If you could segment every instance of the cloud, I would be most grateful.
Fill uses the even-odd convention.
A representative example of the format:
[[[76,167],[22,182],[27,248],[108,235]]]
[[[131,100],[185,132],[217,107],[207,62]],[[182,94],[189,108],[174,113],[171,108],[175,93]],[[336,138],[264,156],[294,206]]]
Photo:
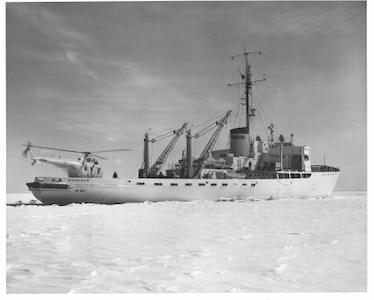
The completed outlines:
[[[290,1],[270,2],[265,2],[249,3],[243,6],[241,12],[242,31],[251,33],[262,37],[270,35],[276,38],[283,38],[291,36],[309,38],[316,35],[323,36],[327,36],[333,34],[341,34],[348,35],[353,33],[365,26],[365,21],[362,17],[366,9],[365,2],[357,3],[352,2],[320,1]]]
[[[98,76],[91,70],[86,66],[82,59],[81,59],[79,54],[71,50],[69,51],[70,50],[66,51],[66,55],[69,61],[74,64],[78,66],[81,71],[93,79],[97,82],[99,81]]]
[[[88,66],[90,50],[94,48],[94,43],[88,34],[68,22],[68,18],[63,14],[55,13],[52,9],[54,6],[43,5],[35,3],[29,3],[25,4],[19,3],[9,5],[9,10],[14,18],[27,25],[26,30],[30,33],[19,42],[23,42],[22,47],[17,48],[24,57],[35,58],[44,63],[50,65],[54,63],[61,64],[69,63],[75,65],[84,74],[92,79],[97,83],[98,77],[94,71]],[[84,55],[81,53],[89,53]]]
[[[52,11],[46,8],[46,6],[42,4],[32,3],[12,3],[14,4],[7,3],[8,9],[15,13],[19,20],[22,20],[23,24],[33,27],[39,32],[45,35],[47,39],[52,39],[55,41],[62,40],[65,42],[67,41],[84,43],[89,43],[87,36],[83,34],[74,28],[67,24],[63,16]]]

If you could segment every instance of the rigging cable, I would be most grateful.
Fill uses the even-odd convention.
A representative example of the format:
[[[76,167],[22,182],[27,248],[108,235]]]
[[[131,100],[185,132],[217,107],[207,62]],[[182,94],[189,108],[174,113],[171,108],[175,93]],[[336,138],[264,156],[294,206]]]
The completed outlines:
[[[275,113],[276,110],[274,104],[273,97],[270,96],[271,95],[270,91],[270,87],[269,89],[267,82],[264,86],[265,92],[266,90],[267,95],[269,95],[269,104],[270,102],[271,112],[274,113]],[[273,114],[273,117],[274,121],[278,123],[278,121],[275,114],[274,116]],[[273,94],[277,95],[274,90],[273,93]]]
[[[236,112],[233,124],[235,126],[236,122],[239,127],[242,120],[241,120],[243,113],[244,108],[242,104],[242,100],[239,93],[239,89],[236,87],[235,89],[236,95],[232,98],[236,98],[237,99],[235,107],[233,111],[235,111]]]
[[[158,134],[164,132],[170,132],[175,130],[181,127],[182,126],[174,126],[174,127],[166,129],[161,130],[154,132],[151,133],[153,134]],[[152,130],[151,128],[150,130]]]
[[[268,103],[265,96],[264,91],[262,88],[263,87],[259,85],[257,86],[256,87],[256,91],[259,96],[260,100],[261,101],[257,104],[260,106],[261,105],[261,109],[263,109],[264,115],[265,117],[265,115],[271,119],[271,118],[272,117],[268,116],[270,112],[268,110]],[[262,105],[260,104],[263,104],[263,107]]]
[[[266,87],[264,83],[262,86],[261,84],[261,91],[264,97],[264,102],[267,107],[266,108],[268,112],[270,120],[273,121],[275,121],[273,113],[273,110],[271,106],[271,101],[268,95],[268,91],[264,88]]]
[[[207,121],[196,126],[194,126],[194,129],[202,126],[213,121],[214,120],[219,119],[217,118],[221,118],[227,113],[223,113],[219,114],[219,115],[208,120]]]
[[[267,136],[268,136],[267,133],[267,127],[264,123],[263,119],[260,113],[260,111],[258,111],[258,115],[260,119],[263,126],[264,131],[266,135]]]
[[[175,131],[180,128],[182,127],[180,126],[178,126],[171,129],[167,129],[169,130],[163,134],[162,134],[151,139],[150,140],[152,143],[156,142],[161,141],[174,135],[175,135]],[[155,132],[158,133],[166,131],[167,130],[165,130],[161,131]]]
[[[267,116],[266,111],[262,105],[261,103],[264,101],[257,101],[257,96],[255,99],[254,97],[254,101],[256,102],[256,106],[260,109],[257,110],[258,114],[260,117],[263,124],[263,126],[265,122],[268,123],[266,119],[267,119]],[[266,132],[266,126],[264,126],[265,130],[265,134]],[[263,112],[264,117],[263,119],[262,114]]]

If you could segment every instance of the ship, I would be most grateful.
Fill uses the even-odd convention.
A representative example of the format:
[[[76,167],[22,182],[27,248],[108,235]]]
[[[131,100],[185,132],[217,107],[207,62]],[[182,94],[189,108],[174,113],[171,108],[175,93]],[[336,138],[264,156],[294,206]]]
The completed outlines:
[[[157,140],[146,133],[144,137],[143,161],[136,178],[119,178],[115,172],[111,178],[102,178],[102,170],[95,156],[100,157],[96,153],[84,152],[84,158],[79,162],[72,162],[65,177],[35,177],[34,181],[26,183],[29,189],[37,199],[46,205],[67,205],[73,203],[115,204],[143,202],[178,201],[244,201],[267,200],[294,198],[298,199],[328,197],[332,194],[340,173],[340,169],[326,164],[316,165],[311,164],[311,148],[305,145],[301,146],[295,145],[293,133],[288,137],[274,138],[274,124],[268,127],[270,133],[265,139],[251,132],[251,126],[256,116],[256,109],[253,99],[253,86],[256,82],[252,77],[251,65],[249,63],[249,55],[262,54],[258,52],[249,52],[244,49],[242,53],[231,58],[242,57],[244,61],[244,71],[240,82],[228,85],[243,88],[242,100],[245,107],[245,124],[229,130],[229,148],[213,150],[233,111],[227,111],[222,118],[212,124],[214,131],[199,157],[193,158],[192,141],[213,128],[206,128],[193,135],[187,123],[172,132],[173,138],[152,165],[150,158],[150,144]],[[172,164],[165,170],[166,162],[177,141],[185,133],[186,145],[180,160]],[[33,161],[52,163],[62,169],[70,163],[34,157]],[[36,146],[29,143],[25,152],[31,152],[32,147],[60,150],[55,148]]]

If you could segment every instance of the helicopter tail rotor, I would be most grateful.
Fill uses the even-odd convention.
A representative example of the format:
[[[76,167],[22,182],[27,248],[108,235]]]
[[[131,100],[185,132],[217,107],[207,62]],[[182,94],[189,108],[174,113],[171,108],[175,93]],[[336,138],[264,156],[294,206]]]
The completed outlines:
[[[27,141],[27,144],[22,144],[22,146],[26,146],[26,147],[21,153],[22,157],[26,160],[28,158],[28,154],[31,150],[32,146],[33,148],[33,143],[31,141]]]

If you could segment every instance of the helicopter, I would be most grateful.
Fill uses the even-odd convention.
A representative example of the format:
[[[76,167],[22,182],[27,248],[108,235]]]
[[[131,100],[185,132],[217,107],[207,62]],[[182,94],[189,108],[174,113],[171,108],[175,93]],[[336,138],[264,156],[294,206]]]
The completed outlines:
[[[107,160],[107,158],[97,155],[96,153],[112,152],[125,151],[132,151],[132,149],[120,149],[97,151],[80,151],[64,149],[48,147],[41,146],[35,145],[30,141],[28,141],[27,144],[22,144],[22,146],[26,146],[26,149],[22,151],[23,158],[27,159],[29,153],[32,161],[31,165],[34,165],[36,163],[40,164],[45,163],[51,164],[65,171],[69,177],[92,178],[101,178],[103,175],[103,171],[101,166],[96,158]],[[83,158],[78,158],[78,161],[58,158],[46,157],[38,157],[33,153],[32,148],[36,148],[52,150],[84,154]]]

